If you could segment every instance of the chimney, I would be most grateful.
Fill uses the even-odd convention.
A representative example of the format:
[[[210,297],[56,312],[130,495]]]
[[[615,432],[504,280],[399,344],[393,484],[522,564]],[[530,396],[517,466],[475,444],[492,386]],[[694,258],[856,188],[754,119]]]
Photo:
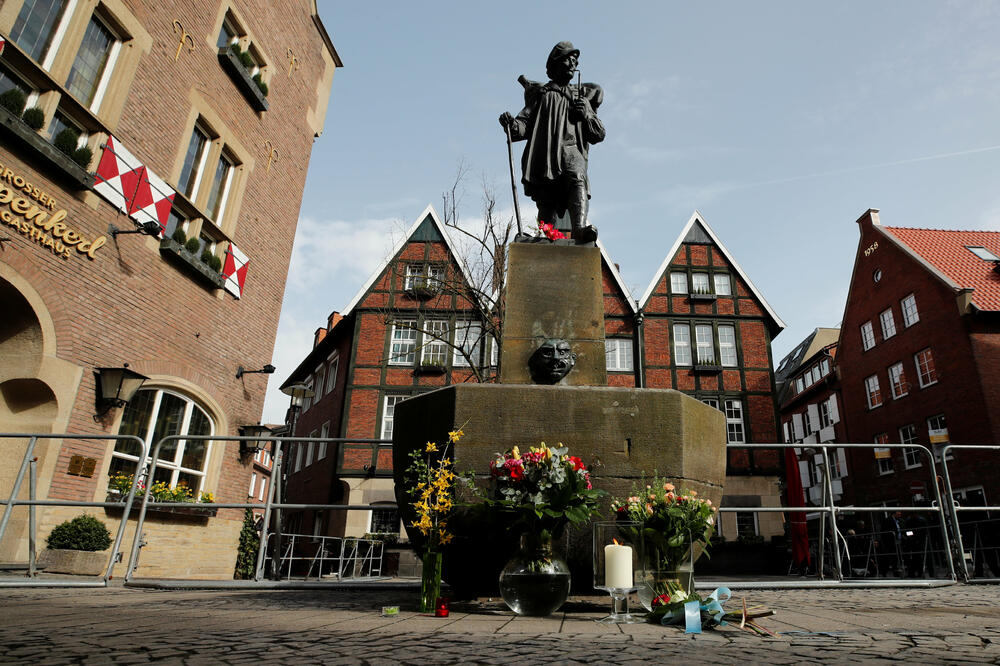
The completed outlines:
[[[328,329],[320,327],[316,329],[314,336],[314,342],[313,346],[315,349],[326,336]]]
[[[333,311],[328,317],[327,324],[327,330],[329,331],[333,329],[339,321],[343,318],[341,314],[337,311]]]

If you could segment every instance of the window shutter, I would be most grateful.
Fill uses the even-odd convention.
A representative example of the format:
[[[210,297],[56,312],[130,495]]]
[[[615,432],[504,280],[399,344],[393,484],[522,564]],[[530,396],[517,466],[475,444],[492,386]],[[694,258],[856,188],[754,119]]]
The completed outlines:
[[[830,421],[832,423],[839,423],[839,414],[837,400],[835,393],[828,398]]]
[[[801,440],[804,435],[803,428],[803,423],[802,414],[793,414],[793,428],[794,438],[797,440]]]
[[[807,412],[809,423],[809,432],[817,432],[820,430],[819,411],[817,404],[811,404],[807,406]]]

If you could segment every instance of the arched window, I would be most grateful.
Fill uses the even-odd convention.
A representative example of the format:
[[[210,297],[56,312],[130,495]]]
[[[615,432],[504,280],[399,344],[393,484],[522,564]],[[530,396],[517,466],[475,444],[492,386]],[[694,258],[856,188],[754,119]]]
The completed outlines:
[[[143,389],[138,392],[124,409],[119,434],[137,436],[148,443],[150,456],[156,442],[165,437],[173,435],[211,435],[214,431],[214,424],[204,409],[185,396],[163,389]],[[172,487],[181,484],[190,488],[195,496],[202,491],[210,444],[207,440],[181,440],[167,442],[160,448],[154,479],[145,479],[148,486],[163,480]],[[120,441],[116,443],[109,472],[109,478],[120,472],[133,475],[140,460],[140,449],[133,441]],[[147,476],[150,459],[143,462],[143,474]]]

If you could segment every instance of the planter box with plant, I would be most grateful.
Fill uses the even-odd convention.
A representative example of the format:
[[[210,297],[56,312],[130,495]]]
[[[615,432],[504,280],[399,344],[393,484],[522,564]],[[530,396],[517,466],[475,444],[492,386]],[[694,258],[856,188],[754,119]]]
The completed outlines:
[[[255,64],[249,53],[242,52],[237,44],[233,44],[228,47],[220,48],[218,55],[219,61],[251,105],[256,111],[267,111],[269,107],[266,97],[268,93],[267,84],[262,81],[259,74],[251,77],[250,70]]]
[[[215,498],[212,492],[203,491],[195,498],[190,488],[182,484],[172,487],[162,481],[153,484],[148,490],[150,498],[147,504],[147,514],[175,514],[199,517],[209,517],[217,515],[219,509],[214,506]],[[120,473],[110,478],[106,502],[124,503],[131,488],[132,479],[130,475]],[[141,482],[136,489],[133,511],[137,509],[147,492],[146,487]],[[191,506],[169,507],[157,505],[161,503],[185,503]],[[105,509],[109,514],[121,512],[119,507],[109,507]]]
[[[38,132],[44,124],[44,114],[40,108],[36,107],[24,110],[26,96],[17,87],[0,94],[0,128],[11,138],[33,152],[36,157],[51,167],[55,168],[64,179],[77,189],[90,189],[93,179],[87,171],[93,156],[89,147],[76,147],[80,136],[68,128],[59,133],[51,144]]]
[[[184,237],[183,231],[177,230],[172,238],[163,238],[160,243],[160,253],[181,267],[186,269],[193,275],[214,288],[224,288],[225,278],[220,274],[221,266],[221,260],[217,257],[219,269],[214,269],[215,261],[209,266],[195,254],[200,249],[200,241],[196,238],[188,239],[182,243],[177,240]]]
[[[422,361],[415,370],[416,374],[433,375],[438,375],[443,374],[447,371],[447,367],[443,361]]]
[[[106,551],[112,544],[111,536],[104,523],[93,516],[83,514],[69,521],[64,522],[55,527],[48,537],[46,550],[41,553],[38,563],[50,573],[62,573],[80,575],[101,575],[105,570],[109,562],[109,554],[100,551]]]
[[[717,299],[716,294],[706,291],[692,291],[689,295],[689,299],[692,301],[713,301]]]

